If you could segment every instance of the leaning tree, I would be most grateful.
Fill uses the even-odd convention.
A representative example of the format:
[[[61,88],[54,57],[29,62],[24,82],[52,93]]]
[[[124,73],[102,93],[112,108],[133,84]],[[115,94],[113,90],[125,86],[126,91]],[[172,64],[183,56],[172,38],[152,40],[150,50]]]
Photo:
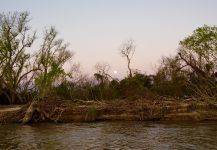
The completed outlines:
[[[43,119],[47,118],[52,120],[49,113],[46,113],[40,106],[40,100],[44,100],[44,97],[50,94],[49,96],[51,96],[52,91],[52,87],[56,85],[54,84],[62,77],[66,77],[66,73],[63,67],[64,64],[72,57],[72,53],[68,50],[68,44],[65,44],[63,40],[57,38],[57,34],[58,34],[54,27],[50,27],[52,28],[45,30],[43,41],[43,42],[39,50],[36,55],[36,64],[35,68],[39,68],[38,69],[34,78],[38,90],[38,94],[32,102],[27,111],[22,121],[23,123],[27,123],[31,121],[36,111],[40,114],[42,120]]]
[[[212,96],[216,95],[217,89],[216,80],[215,82],[215,77],[217,69],[217,27],[215,26],[210,26],[204,25],[204,26],[197,28],[193,33],[193,34],[187,37],[183,40],[180,42],[180,46],[178,50],[178,55],[182,62],[185,67],[183,69],[187,70],[189,75],[190,75],[190,81],[196,90],[196,92],[202,95]]]
[[[217,27],[215,26],[212,27],[205,25],[204,26],[199,28],[194,31],[192,35],[189,36],[180,42],[180,46],[178,50],[178,54],[184,63],[186,65],[192,69],[198,76],[206,77],[210,77],[213,73],[217,71]]]
[[[36,56],[36,60],[37,64],[36,68],[40,68],[36,75],[35,79],[35,83],[37,87],[40,97],[41,98],[42,98],[51,91],[52,86],[62,77],[64,78],[67,75],[63,67],[64,64],[72,57],[72,53],[68,49],[68,44],[65,44],[63,40],[57,38],[58,33],[54,27],[50,27],[52,28],[46,30],[44,34],[44,37],[43,42],[39,51],[37,52]]]

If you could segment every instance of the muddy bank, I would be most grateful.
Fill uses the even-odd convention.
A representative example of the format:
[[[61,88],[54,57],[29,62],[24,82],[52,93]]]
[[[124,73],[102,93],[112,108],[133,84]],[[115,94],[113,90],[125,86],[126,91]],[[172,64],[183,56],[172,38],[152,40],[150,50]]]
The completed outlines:
[[[40,114],[35,113],[33,117],[32,122],[52,121],[53,122],[77,122],[100,121],[113,121],[117,120],[138,121],[138,120],[143,121],[196,121],[213,120],[217,120],[217,102],[207,102],[191,100],[148,100],[144,99],[132,100],[122,100],[100,101],[78,101],[74,102],[69,100],[52,99],[48,99],[39,103],[40,109],[49,114],[49,118],[40,118]],[[0,124],[11,123],[21,123],[24,116],[30,104],[25,105],[17,106],[0,106]]]

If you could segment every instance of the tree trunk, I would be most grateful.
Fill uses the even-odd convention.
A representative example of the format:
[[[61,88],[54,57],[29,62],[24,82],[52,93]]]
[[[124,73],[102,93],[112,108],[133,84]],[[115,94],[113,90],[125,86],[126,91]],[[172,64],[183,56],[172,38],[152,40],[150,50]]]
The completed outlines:
[[[28,108],[24,117],[22,121],[23,124],[29,123],[30,122],[32,118],[34,113],[36,110],[38,106],[38,105],[37,101],[33,101],[29,107]]]
[[[128,60],[128,67],[129,73],[129,77],[132,78],[133,74],[132,76],[132,71],[130,67],[130,60]]]
[[[51,120],[49,114],[42,110],[41,109],[39,105],[39,101],[33,101],[30,105],[26,112],[26,113],[22,121],[23,125],[24,124],[28,123],[32,121],[37,121],[41,119],[41,120],[45,120],[46,119]],[[38,120],[33,120],[35,119],[34,116],[35,113],[38,113],[39,115],[37,119]]]

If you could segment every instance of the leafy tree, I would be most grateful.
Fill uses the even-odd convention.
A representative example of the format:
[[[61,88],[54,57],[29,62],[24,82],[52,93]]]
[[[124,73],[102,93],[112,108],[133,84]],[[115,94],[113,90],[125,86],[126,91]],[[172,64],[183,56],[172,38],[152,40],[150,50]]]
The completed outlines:
[[[68,45],[69,44],[64,44],[62,39],[57,39],[57,32],[54,27],[49,28],[51,29],[45,31],[44,40],[39,51],[36,56],[37,62],[37,68],[41,69],[37,72],[37,77],[35,78],[35,82],[38,88],[39,94],[42,98],[51,91],[50,91],[52,87],[61,77],[65,77],[66,73],[63,68],[63,65],[72,57],[72,53],[67,49]]]
[[[193,32],[193,34],[189,36],[180,42],[180,47],[178,51],[178,53],[183,62],[189,67],[198,75],[202,76],[203,77],[208,77],[210,76],[216,71],[217,67],[217,27],[215,26],[212,27],[205,25],[202,27],[200,27]]]
[[[31,67],[30,62],[30,56],[31,55],[26,52],[27,48],[31,47],[35,39],[36,38],[35,33],[29,34],[30,31],[29,22],[30,21],[28,12],[14,12],[16,13],[0,14],[0,74],[1,86],[6,88],[7,89],[8,89],[10,94],[8,96],[11,104],[15,102],[15,100],[16,94],[19,98],[21,102],[22,99],[19,97],[19,93],[18,91],[20,87],[21,89],[21,84],[23,81],[23,79],[27,77],[31,72],[35,70]]]
[[[186,67],[183,68],[183,70],[186,70],[190,76],[190,80],[193,87],[192,87],[195,91],[195,92],[201,96],[205,94],[205,96],[212,96],[216,95],[217,89],[217,87],[215,79],[215,74],[217,70],[217,27],[215,26],[209,26],[205,25],[201,27],[200,27],[194,31],[192,35],[189,36],[180,42],[180,47],[178,50],[178,54],[183,63]]]

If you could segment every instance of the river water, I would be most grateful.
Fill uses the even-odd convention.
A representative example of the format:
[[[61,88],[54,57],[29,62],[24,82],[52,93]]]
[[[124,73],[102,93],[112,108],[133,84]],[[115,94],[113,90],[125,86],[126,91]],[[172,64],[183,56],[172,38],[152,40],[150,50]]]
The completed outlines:
[[[110,149],[119,150],[136,149],[165,150],[171,149],[172,150],[206,150],[210,149],[212,150],[217,149],[217,122],[195,123],[164,123],[142,122],[99,122],[97,123],[78,123],[58,124],[44,123],[40,124],[24,125],[15,124],[5,125],[0,125],[0,149],[13,149],[26,150],[30,149],[55,150],[65,150],[100,149],[108,150]]]

